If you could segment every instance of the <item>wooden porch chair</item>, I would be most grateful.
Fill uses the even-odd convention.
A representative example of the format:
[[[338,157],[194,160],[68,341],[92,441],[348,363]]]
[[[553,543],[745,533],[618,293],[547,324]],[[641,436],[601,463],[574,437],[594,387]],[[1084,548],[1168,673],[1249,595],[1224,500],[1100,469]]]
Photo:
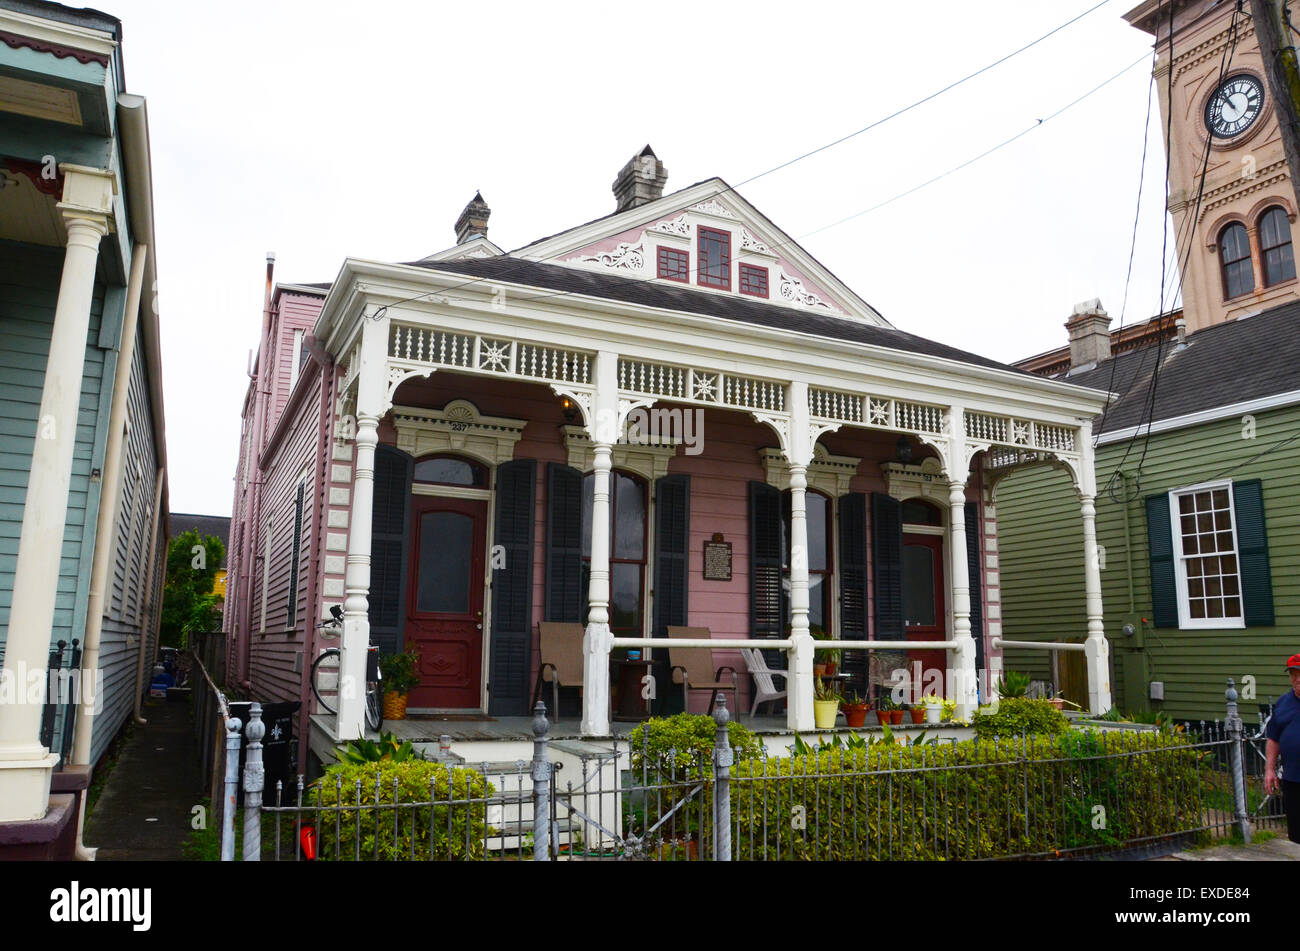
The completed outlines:
[[[571,687],[576,686],[581,694],[583,683],[583,665],[582,646],[585,628],[580,623],[558,622],[538,622],[540,640],[540,666],[531,706],[535,707],[545,682],[551,683],[552,705],[548,715],[553,723],[559,719],[558,691],[561,686]]]
[[[738,679],[735,669],[729,666],[715,668],[712,658],[712,651],[692,648],[672,647],[672,639],[708,639],[711,635],[708,628],[700,628],[668,626],[669,652],[673,683],[682,684],[684,709],[689,710],[689,690],[710,690],[708,709],[712,713],[715,698],[718,694],[730,691],[732,695],[732,710],[736,709],[738,690]],[[722,678],[723,673],[730,673],[730,683],[725,682]]]
[[[759,705],[764,702],[778,700],[787,698],[788,690],[776,691],[774,677],[779,676],[785,678],[788,685],[788,671],[771,669],[767,665],[760,649],[741,649],[742,657],[755,684],[755,695],[751,709],[751,719],[755,716]]]

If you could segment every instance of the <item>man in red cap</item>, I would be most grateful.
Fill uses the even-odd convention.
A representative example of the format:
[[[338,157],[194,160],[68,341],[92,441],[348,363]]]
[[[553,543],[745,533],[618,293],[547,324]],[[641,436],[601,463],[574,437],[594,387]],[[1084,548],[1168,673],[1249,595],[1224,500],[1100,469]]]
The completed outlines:
[[[1266,730],[1266,755],[1265,792],[1271,794],[1281,787],[1288,824],[1288,834],[1291,841],[1300,843],[1300,652],[1288,658],[1286,667],[1292,687],[1292,691],[1279,698]],[[1280,755],[1284,775],[1289,778],[1279,782],[1277,770]]]

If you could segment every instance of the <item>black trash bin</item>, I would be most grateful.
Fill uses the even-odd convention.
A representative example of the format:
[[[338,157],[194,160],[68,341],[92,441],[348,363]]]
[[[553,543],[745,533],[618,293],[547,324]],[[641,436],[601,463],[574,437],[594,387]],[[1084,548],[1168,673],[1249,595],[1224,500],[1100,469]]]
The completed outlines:
[[[262,741],[265,778],[262,802],[273,806],[276,801],[276,781],[283,782],[283,803],[295,802],[298,767],[297,742],[295,734],[296,716],[301,706],[301,701],[262,703],[262,720],[266,730]],[[231,715],[241,721],[241,735],[250,718],[251,701],[238,701],[229,703]],[[239,770],[240,784],[240,804],[244,800],[243,779],[246,741],[241,746]]]

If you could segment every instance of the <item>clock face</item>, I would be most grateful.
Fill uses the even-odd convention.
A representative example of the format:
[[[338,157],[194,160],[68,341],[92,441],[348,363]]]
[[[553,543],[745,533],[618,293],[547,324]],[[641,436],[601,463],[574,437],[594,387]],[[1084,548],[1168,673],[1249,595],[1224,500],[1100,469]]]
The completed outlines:
[[[1231,138],[1241,134],[1253,124],[1261,114],[1264,96],[1262,84],[1251,75],[1239,75],[1224,82],[1208,101],[1205,110],[1205,123],[1211,135],[1217,138]]]

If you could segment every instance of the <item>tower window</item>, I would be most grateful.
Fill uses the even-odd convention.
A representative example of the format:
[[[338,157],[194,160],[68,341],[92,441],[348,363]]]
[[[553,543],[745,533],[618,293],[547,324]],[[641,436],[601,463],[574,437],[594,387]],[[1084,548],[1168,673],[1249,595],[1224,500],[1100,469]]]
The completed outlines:
[[[1260,220],[1259,229],[1261,248],[1264,260],[1264,281],[1266,286],[1271,286],[1296,277],[1295,265],[1288,217],[1284,209],[1275,206],[1265,211]]]
[[[701,226],[698,230],[698,281],[699,285],[730,290],[730,233]]]
[[[1248,293],[1254,289],[1254,279],[1252,267],[1250,244],[1245,227],[1239,223],[1231,223],[1220,233],[1219,246],[1222,265],[1224,292],[1225,299],[1232,299]]]

